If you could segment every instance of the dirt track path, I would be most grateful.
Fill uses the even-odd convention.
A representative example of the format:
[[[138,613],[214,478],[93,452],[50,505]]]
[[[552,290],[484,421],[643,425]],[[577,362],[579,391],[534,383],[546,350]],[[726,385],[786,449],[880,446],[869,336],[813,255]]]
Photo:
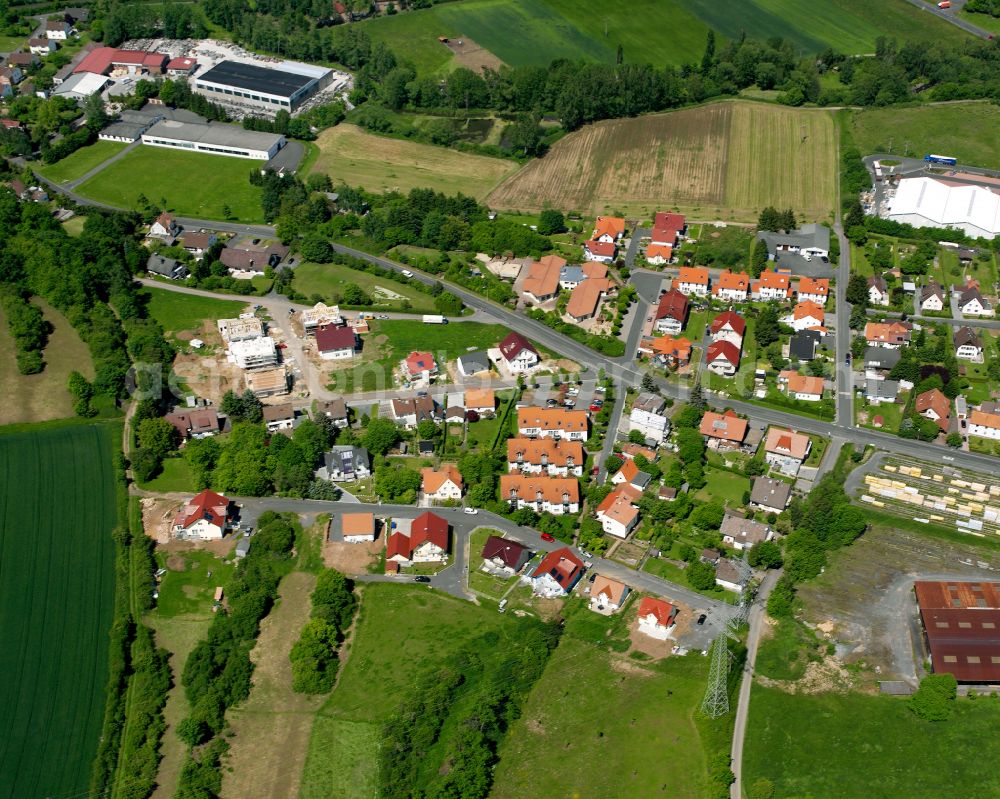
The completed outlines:
[[[285,799],[297,796],[315,713],[326,699],[326,695],[315,697],[294,693],[291,687],[292,676],[289,654],[310,614],[310,595],[316,583],[315,575],[294,571],[281,581],[278,604],[262,623],[257,643],[250,656],[255,664],[252,689],[248,701],[228,712],[228,719],[235,734],[223,778],[221,795],[226,799]]]

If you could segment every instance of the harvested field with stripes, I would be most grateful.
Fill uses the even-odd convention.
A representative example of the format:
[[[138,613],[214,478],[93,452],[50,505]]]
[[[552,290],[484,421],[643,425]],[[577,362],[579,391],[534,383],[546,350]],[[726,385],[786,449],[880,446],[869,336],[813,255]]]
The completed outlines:
[[[724,102],[675,112],[595,123],[564,137],[542,158],[536,160],[498,186],[486,199],[491,207],[514,211],[537,211],[547,206],[589,215],[615,211],[648,219],[656,209],[675,208],[698,218],[753,222],[763,206],[792,207],[801,217],[823,220],[834,208],[837,147],[833,119],[826,113],[744,102]]]
[[[111,532],[116,520],[112,444],[117,425],[75,425],[0,435],[0,544],[0,721],[0,797],[86,797],[101,728],[108,671],[109,636],[114,600],[113,540]]]

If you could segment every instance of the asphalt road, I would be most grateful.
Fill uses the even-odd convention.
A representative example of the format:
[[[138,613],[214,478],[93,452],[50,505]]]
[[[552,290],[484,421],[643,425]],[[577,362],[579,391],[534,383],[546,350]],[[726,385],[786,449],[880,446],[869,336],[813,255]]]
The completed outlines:
[[[912,5],[926,12],[934,15],[982,39],[993,39],[993,34],[957,16],[957,11],[960,6],[958,1],[952,9],[939,9],[935,4],[931,4],[922,0],[906,0]]]
[[[850,365],[846,360],[851,349],[851,334],[849,323],[852,306],[846,302],[846,290],[850,275],[850,245],[841,226],[839,212],[833,232],[839,240],[840,251],[836,287],[836,344],[835,367],[836,378],[835,421],[844,424],[853,425],[853,377]]]
[[[433,511],[446,518],[452,529],[452,561],[448,568],[431,578],[431,586],[463,599],[471,599],[464,586],[464,574],[467,567],[465,553],[471,532],[478,527],[488,527],[524,544],[536,552],[548,552],[568,545],[558,542],[545,542],[537,530],[520,526],[505,518],[482,510],[472,516],[457,508],[437,508]],[[723,629],[732,612],[732,606],[646,572],[633,570],[619,563],[601,558],[586,558],[576,547],[569,548],[583,560],[592,562],[591,571],[608,576],[625,583],[634,589],[680,602],[690,606],[694,615],[705,613],[708,617],[704,625],[692,627],[692,634],[697,640],[697,646],[702,646]],[[340,519],[343,514],[369,511],[381,516],[397,516],[401,518],[414,518],[426,510],[407,505],[346,503],[276,497],[250,498],[233,497],[233,501],[241,507],[241,519],[252,525],[264,510],[301,514],[311,523],[320,512],[332,515],[332,531],[340,530]],[[377,575],[358,579],[374,579],[397,582],[404,578]],[[135,491],[143,496],[157,496],[148,492]]]
[[[743,799],[742,772],[742,760],[756,657],[761,635],[764,625],[764,615],[767,599],[780,575],[780,570],[767,574],[761,585],[749,614],[749,629],[747,641],[747,654],[735,711],[734,732],[731,753],[731,766],[735,779],[731,786],[730,793],[731,799]]]
[[[827,437],[838,436],[860,447],[869,445],[918,458],[939,461],[945,456],[953,457],[956,464],[970,469],[991,472],[998,466],[995,458],[970,452],[957,451],[951,452],[933,444],[900,438],[885,432],[855,428],[850,413],[832,423],[764,406],[733,399],[726,395],[717,396],[705,389],[706,400],[717,409],[729,408],[763,423],[784,426]],[[627,352],[623,357],[613,358],[601,354],[555,331],[547,326],[456,285],[447,282],[449,291],[460,298],[467,307],[483,312],[545,346],[578,362],[587,370],[603,370],[614,380],[619,393],[627,386],[638,386],[645,374],[631,358],[635,352]],[[417,280],[430,284],[438,279],[385,258],[333,243],[335,250],[396,271],[409,270]],[[654,377],[664,396],[685,401],[691,392],[685,387],[669,384],[665,379]],[[852,379],[850,367],[844,363],[843,353],[839,353],[835,366],[837,386]],[[188,219],[189,224],[212,227],[215,223]],[[221,298],[232,299],[231,295],[216,295]]]

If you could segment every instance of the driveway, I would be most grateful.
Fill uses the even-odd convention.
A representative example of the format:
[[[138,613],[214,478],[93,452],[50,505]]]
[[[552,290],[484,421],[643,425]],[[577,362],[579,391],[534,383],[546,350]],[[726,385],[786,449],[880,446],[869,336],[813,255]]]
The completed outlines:
[[[633,266],[640,247],[640,239],[651,236],[652,228],[636,228],[632,234],[624,260],[627,267],[631,270]]]

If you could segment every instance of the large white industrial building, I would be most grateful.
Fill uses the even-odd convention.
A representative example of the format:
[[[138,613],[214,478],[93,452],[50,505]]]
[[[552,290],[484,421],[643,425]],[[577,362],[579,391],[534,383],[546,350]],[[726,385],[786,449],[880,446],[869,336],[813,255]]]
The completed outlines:
[[[894,196],[889,199],[885,214],[886,218],[917,227],[949,227],[962,230],[971,237],[981,237],[991,239],[1000,234],[1000,184],[995,190],[982,185],[965,183],[930,177],[913,177],[900,179]]]
[[[306,100],[330,84],[334,76],[333,69],[289,61],[278,62],[274,67],[228,60],[224,60],[195,78],[193,88],[211,99],[234,102],[257,107],[272,114],[283,109],[292,113]]]
[[[284,135],[246,130],[238,126],[221,123],[203,124],[164,120],[154,125],[142,134],[142,144],[268,161],[287,143]]]

